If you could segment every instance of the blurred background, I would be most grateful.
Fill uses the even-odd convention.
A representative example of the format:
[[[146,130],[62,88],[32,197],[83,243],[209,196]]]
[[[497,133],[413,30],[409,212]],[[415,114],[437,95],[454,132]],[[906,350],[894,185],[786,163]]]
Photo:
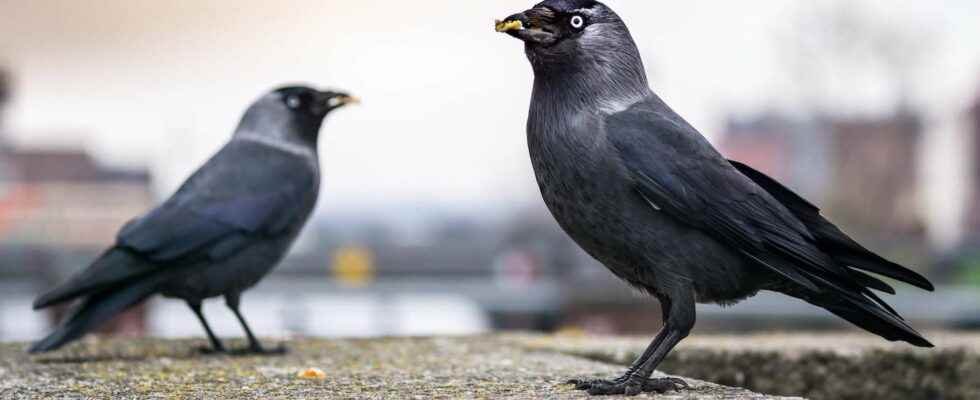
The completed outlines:
[[[31,312],[32,297],[85,266],[112,241],[118,227],[164,199],[228,138],[245,107],[262,93],[283,83],[302,82],[348,90],[364,99],[364,105],[331,115],[320,143],[325,179],[317,213],[287,261],[242,300],[254,328],[262,335],[354,336],[464,334],[503,329],[645,334],[659,328],[659,309],[653,300],[636,294],[569,242],[542,205],[528,160],[524,127],[533,76],[518,41],[493,33],[492,20],[532,7],[531,0],[397,2],[374,0],[296,0],[280,2],[249,0],[109,0],[96,3],[62,0],[0,1],[0,340],[38,339],[64,311]],[[980,28],[980,4],[974,0],[753,1],[609,2],[630,25],[644,56],[652,87],[728,156],[749,163],[778,178],[823,207],[825,214],[866,245],[927,275],[941,287],[934,295],[903,286],[891,302],[918,326],[953,329],[980,328]],[[828,314],[787,297],[762,295],[730,309],[701,305],[698,331],[850,329]],[[116,319],[105,331],[127,335],[202,336],[201,329],[182,302],[156,299]],[[218,301],[205,307],[219,335],[241,335],[235,319]]]

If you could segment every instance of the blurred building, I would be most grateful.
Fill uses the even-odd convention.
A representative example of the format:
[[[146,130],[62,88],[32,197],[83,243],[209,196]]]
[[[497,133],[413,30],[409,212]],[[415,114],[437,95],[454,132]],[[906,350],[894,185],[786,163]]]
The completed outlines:
[[[832,157],[832,180],[829,207],[831,212],[842,220],[843,224],[857,233],[882,239],[922,238],[924,234],[924,222],[918,201],[919,179],[918,175],[919,147],[923,130],[923,124],[920,116],[908,109],[901,109],[892,115],[880,117],[834,119],[828,123],[833,136],[831,151]]]
[[[967,208],[964,224],[964,240],[959,246],[945,253],[938,263],[942,278],[959,284],[980,287],[980,89],[975,98],[966,112],[969,138],[966,142],[971,146],[969,153],[971,162],[968,173],[970,179]]]
[[[726,157],[743,162],[779,180],[805,196],[819,203],[823,201],[824,187],[827,182],[829,172],[827,136],[819,123],[774,112],[766,112],[742,117],[729,117],[720,145],[722,152]]]
[[[744,162],[774,177],[812,200],[848,228],[859,231],[862,236],[884,239],[903,237],[920,237],[923,233],[923,221],[917,202],[919,182],[917,174],[918,150],[923,127],[919,116],[911,111],[901,111],[894,114],[880,117],[827,117],[811,122],[773,113],[764,113],[747,117],[730,118],[720,145],[726,157]]]
[[[126,221],[142,213],[154,203],[149,170],[116,168],[100,164],[84,150],[23,149],[10,144],[2,134],[4,127],[0,125],[0,261],[0,274],[4,279],[19,278],[35,282],[37,289],[50,287],[93,260],[106,246],[114,241],[115,234]],[[142,331],[142,317],[120,319],[126,331]],[[0,108],[10,96],[9,78],[0,78]]]
[[[0,155],[5,177],[0,184],[0,240],[7,244],[22,246],[79,249],[100,249],[113,241],[116,232],[128,220],[144,212],[153,202],[148,171],[117,169],[100,165],[82,150],[22,150],[8,146]]]
[[[772,112],[730,117],[719,146],[726,157],[744,162],[772,176],[809,199],[845,231],[885,256],[904,264],[928,268],[933,264],[929,261],[930,251],[925,236],[925,220],[919,202],[920,181],[918,175],[919,153],[924,124],[917,112],[904,108],[890,114],[855,117],[851,116],[827,115],[815,118],[803,118]]]

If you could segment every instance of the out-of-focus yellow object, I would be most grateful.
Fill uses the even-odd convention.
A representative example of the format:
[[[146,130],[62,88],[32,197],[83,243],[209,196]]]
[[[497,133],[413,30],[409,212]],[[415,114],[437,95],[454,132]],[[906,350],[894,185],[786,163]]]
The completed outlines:
[[[361,287],[366,286],[375,280],[376,273],[373,254],[368,249],[360,247],[342,247],[334,254],[332,267],[333,277],[343,285],[354,287]]]
[[[574,326],[566,326],[559,329],[555,334],[555,336],[570,337],[582,337],[586,336],[586,331],[580,327]]]
[[[297,375],[297,377],[305,379],[311,379],[322,380],[326,379],[326,373],[318,368],[308,368],[308,369],[301,371]]]

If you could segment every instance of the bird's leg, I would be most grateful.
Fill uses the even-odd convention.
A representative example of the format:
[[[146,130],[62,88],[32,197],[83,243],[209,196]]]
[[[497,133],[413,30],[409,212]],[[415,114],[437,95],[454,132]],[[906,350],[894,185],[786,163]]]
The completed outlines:
[[[615,380],[619,382],[624,382],[630,378],[638,369],[642,367],[653,354],[656,349],[661,345],[666,335],[666,329],[661,329],[653,341],[648,345],[643,354],[640,355],[633,363],[624,375]]]
[[[683,295],[660,299],[665,311],[665,324],[662,331],[649,347],[654,350],[643,353],[646,358],[638,368],[631,368],[626,380],[604,381],[593,381],[586,389],[590,395],[616,395],[623,394],[632,396],[645,392],[654,392],[661,393],[673,390],[678,390],[689,387],[683,380],[673,378],[649,379],[653,372],[671,350],[684,338],[689,334],[695,323],[695,313],[693,293],[689,291]]]
[[[243,351],[237,352],[235,353],[248,354],[282,354],[286,352],[285,346],[280,346],[269,350],[265,349],[253,333],[245,320],[239,309],[240,303],[240,294],[227,294],[225,297],[227,306],[233,311],[243,328],[249,342],[248,348]]]
[[[661,393],[680,390],[689,387],[686,382],[678,378],[669,377],[656,379],[649,378],[656,368],[676,345],[689,334],[689,330],[674,328],[669,325],[664,329],[668,331],[664,341],[640,369],[636,371],[623,383],[607,387],[591,387],[588,392],[593,395],[616,394],[635,395],[646,392],[654,392]]]
[[[667,329],[661,329],[642,354],[637,358],[626,372],[621,376],[613,380],[574,379],[567,382],[575,385],[577,390],[588,390],[594,385],[610,385],[618,383],[624,383],[640,368],[641,368],[652,355],[656,349],[660,346],[667,334]],[[662,319],[665,326],[669,315],[670,309],[668,306],[669,300],[663,297],[660,301],[662,312]]]
[[[187,302],[188,305],[196,315],[204,328],[207,334],[211,344],[211,348],[201,348],[202,352],[207,353],[222,353],[226,351],[221,341],[215,336],[203,314],[201,301],[197,300],[193,301],[189,300]]]
[[[646,349],[643,354],[638,357],[627,371],[621,376],[612,380],[578,379],[569,380],[567,383],[574,385],[577,390],[588,390],[594,385],[610,385],[618,383],[624,383],[648,360],[663,341],[667,333],[666,329],[662,329],[651,342]]]

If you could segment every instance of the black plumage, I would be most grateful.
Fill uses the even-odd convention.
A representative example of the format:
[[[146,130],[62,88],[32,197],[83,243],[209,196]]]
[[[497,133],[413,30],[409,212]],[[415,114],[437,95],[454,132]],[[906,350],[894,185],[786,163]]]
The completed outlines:
[[[155,294],[184,299],[203,324],[215,351],[224,351],[224,346],[213,334],[201,312],[201,301],[221,295],[243,325],[253,352],[264,351],[238,310],[241,293],[255,284],[276,265],[291,245],[312,211],[318,197],[320,178],[316,144],[323,119],[329,112],[350,102],[352,98],[343,93],[323,92],[303,87],[286,87],[264,96],[249,108],[231,140],[159,207],[128,223],[120,230],[115,244],[87,268],[57,287],[37,298],[33,306],[37,309],[80,298],[80,303],[55,331],[30,347],[31,352],[50,351],[78,338],[120,312]]]
[[[640,56],[626,25],[613,11],[601,3],[589,1],[549,0],[497,23],[497,29],[525,42],[525,51],[535,75],[527,132],[531,158],[544,201],[560,225],[578,244],[620,278],[661,300],[665,327],[625,375],[615,380],[576,381],[577,386],[594,394],[633,394],[682,388],[683,382],[673,379],[649,380],[652,372],[672,348],[690,332],[695,323],[695,303],[732,304],[767,289],[805,300],[884,338],[927,347],[932,346],[872,290],[894,294],[893,287],[866,272],[882,275],[929,290],[934,288],[924,277],[865,249],[820,215],[819,209],[774,180],[744,164],[724,159],[705,138],[650,90]]]

